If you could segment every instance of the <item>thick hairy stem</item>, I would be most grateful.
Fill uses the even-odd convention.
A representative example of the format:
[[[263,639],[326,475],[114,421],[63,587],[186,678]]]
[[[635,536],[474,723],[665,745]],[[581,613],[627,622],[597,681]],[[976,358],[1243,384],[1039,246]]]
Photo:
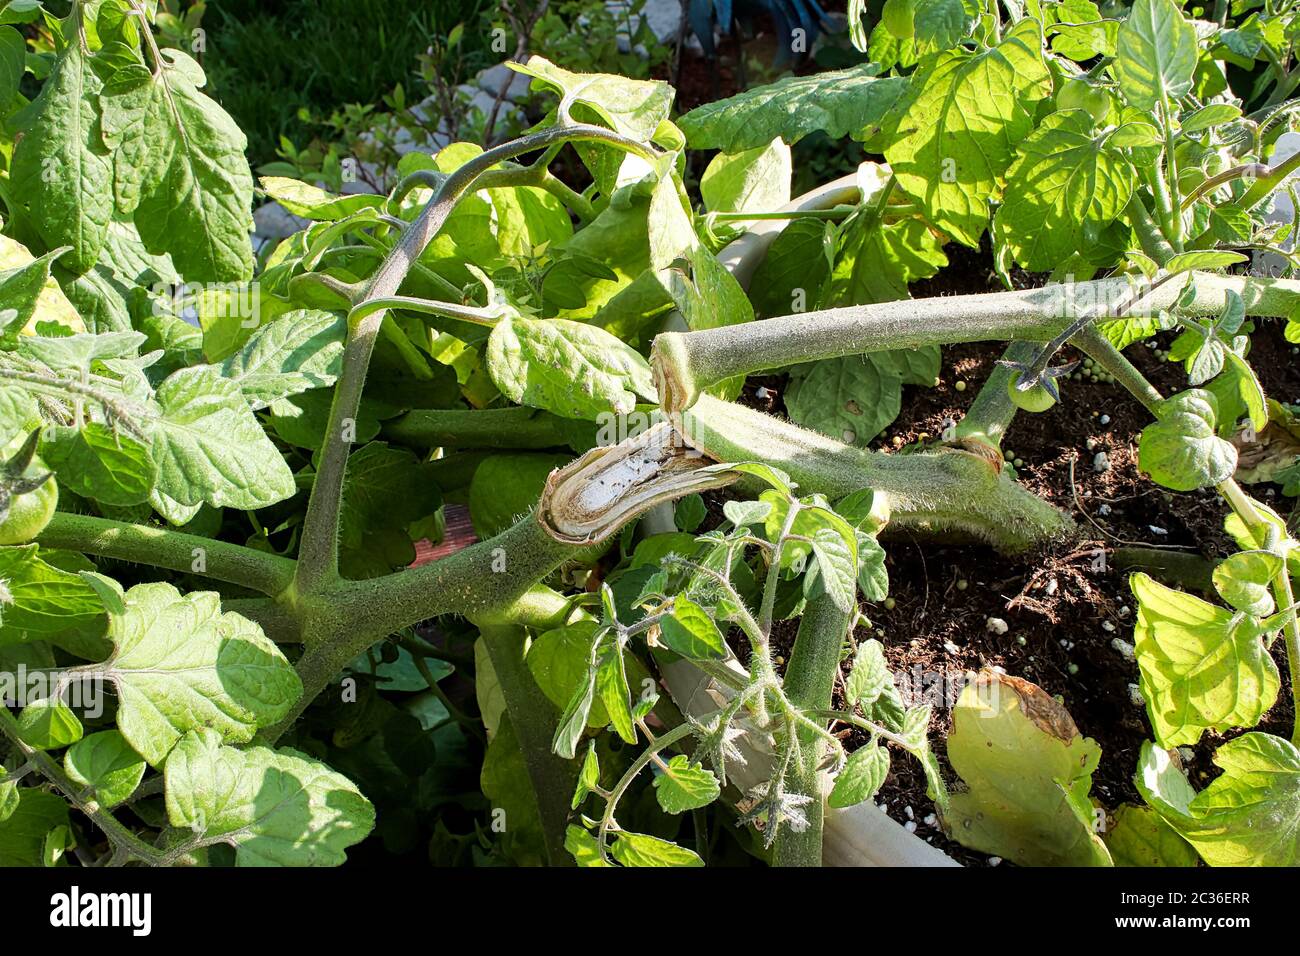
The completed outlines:
[[[172,530],[61,512],[57,512],[36,540],[44,547],[71,550],[193,574],[241,586],[275,597],[283,595],[292,585],[295,562],[280,556],[217,540]]]
[[[1072,533],[1073,520],[1015,483],[1002,469],[1001,462],[957,449],[942,449],[933,453],[891,455],[845,445],[828,437],[743,407],[704,396],[682,416],[682,429],[687,441],[717,461],[762,461],[784,470],[799,484],[801,494],[817,492],[834,499],[869,486],[886,502],[891,524],[936,531],[965,533],[1007,552],[1023,551],[1055,536]]]
[[[410,446],[428,449],[439,447],[494,449],[533,449],[570,447],[580,451],[591,446],[592,441],[575,441],[580,435],[594,440],[596,426],[561,418],[541,410],[521,406],[478,410],[443,410],[425,409],[413,410],[384,425],[385,437]]]
[[[278,644],[299,644],[304,642],[303,625],[297,609],[279,601],[268,598],[258,599],[226,599],[222,601],[222,610],[239,614],[258,624],[266,635]]]
[[[275,741],[352,660],[377,641],[403,628],[441,614],[459,614],[472,619],[495,614],[515,604],[540,580],[578,554],[581,548],[556,539],[531,514],[498,536],[421,567],[378,578],[359,581],[341,581],[322,595],[304,597],[306,649],[296,666],[305,691],[286,718],[263,734]]]
[[[595,449],[550,476],[536,511],[498,536],[421,567],[373,579],[337,582],[322,594],[302,596],[307,648],[296,666],[305,691],[291,713],[263,735],[274,741],[355,657],[380,638],[423,620],[445,614],[457,614],[481,622],[557,619],[565,609],[536,584],[567,561],[580,557],[585,547],[605,540],[654,505],[694,492],[726,485],[736,478],[673,441],[670,427],[662,424],[616,447]]]
[[[838,609],[827,595],[823,595],[809,604],[800,622],[797,636],[783,680],[784,691],[790,704],[802,711],[830,710],[835,680],[838,673],[842,647],[852,616]],[[825,740],[809,727],[797,730],[798,756],[792,768],[796,792],[813,798],[805,810],[809,825],[799,833],[785,827],[777,834],[772,863],[778,866],[817,867],[822,865],[824,805],[821,768],[825,754]]]
[[[386,312],[377,310],[350,324],[342,370],[335,390],[323,448],[304,523],[297,583],[303,593],[322,590],[338,579],[338,540],[341,497],[350,446],[351,423],[356,420],[371,356]],[[422,252],[434,238],[458,203],[486,173],[502,162],[564,142],[598,141],[653,158],[653,153],[639,143],[601,127],[581,125],[552,127],[494,148],[476,156],[448,176],[417,218],[408,226],[367,285],[362,299],[353,305],[364,312],[369,301],[395,296]]]
[[[661,404],[670,414],[688,408],[706,388],[730,378],[802,362],[893,349],[992,340],[1048,341],[1069,327],[1075,316],[1094,312],[1098,303],[1122,302],[1132,291],[1128,277],[1119,277],[1019,291],[901,301],[808,312],[733,326],[683,333],[663,333],[655,339],[652,357]],[[1294,308],[1300,294],[1300,281],[1195,273],[1195,299],[1186,306],[1189,314],[1214,315],[1223,310],[1226,291],[1238,292],[1251,316],[1285,316]],[[1143,297],[1144,308],[1151,310],[1173,307],[1182,292],[1181,283],[1166,283]]]
[[[507,715],[519,743],[538,807],[548,864],[552,866],[572,866],[575,862],[564,846],[571,799],[577,782],[577,761],[563,759],[552,751],[551,744],[556,728],[558,716],[556,709],[537,684],[524,659],[525,632],[522,627],[491,625],[481,627],[481,634],[491,658],[493,670],[503,692]]]

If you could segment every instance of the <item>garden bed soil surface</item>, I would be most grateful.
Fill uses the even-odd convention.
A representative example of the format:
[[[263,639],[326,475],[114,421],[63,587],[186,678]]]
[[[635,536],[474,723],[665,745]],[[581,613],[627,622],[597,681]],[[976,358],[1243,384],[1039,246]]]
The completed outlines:
[[[1137,693],[1138,665],[1114,646],[1117,638],[1131,645],[1136,604],[1127,585],[1130,571],[1116,566],[1116,549],[1144,547],[1215,561],[1237,550],[1222,528],[1227,507],[1213,491],[1178,494],[1160,488],[1137,472],[1137,442],[1150,414],[1119,385],[1065,381],[1062,402],[1043,414],[1018,413],[1002,444],[1024,463],[1017,471],[1022,484],[1077,520],[1082,537],[1019,556],[1003,556],[984,546],[953,546],[903,533],[884,536],[893,609],[877,604],[862,607],[872,627],[859,626],[855,639],[879,638],[906,702],[932,701],[931,737],[950,785],[958,781],[943,751],[952,708],[968,676],[992,666],[1035,683],[1063,701],[1084,736],[1093,738],[1103,749],[1091,794],[1109,809],[1140,801],[1133,782],[1140,747],[1152,734]],[[1002,353],[1001,344],[981,343],[944,347],[939,386],[905,389],[901,416],[871,445],[888,451],[941,433],[948,420],[960,420]],[[964,848],[941,832],[919,763],[895,751],[890,774],[875,800],[894,818],[965,865],[988,866],[997,859]],[[1267,394],[1288,402],[1300,399],[1300,379],[1279,323],[1269,322],[1253,335],[1252,361]],[[995,289],[988,254],[949,246],[950,266],[934,279],[911,287],[915,298]],[[1165,395],[1187,387],[1185,371],[1139,343],[1125,353]],[[1282,639],[1272,649],[1283,681],[1278,701],[1256,729],[1290,737],[1293,714]],[[1210,733],[1193,749],[1186,765],[1198,790],[1218,775],[1210,757],[1229,736]],[[751,380],[744,401],[781,415],[783,376]],[[1286,517],[1293,503],[1271,485],[1252,485],[1246,489]],[[798,625],[790,620],[774,630],[774,652],[787,659]],[[868,741],[864,732],[842,727],[838,730],[850,751]],[[1008,624],[1005,635],[989,631],[990,617]],[[1098,472],[1093,460],[1104,451],[1110,467]],[[1017,286],[1039,283],[1024,275],[1012,277]]]

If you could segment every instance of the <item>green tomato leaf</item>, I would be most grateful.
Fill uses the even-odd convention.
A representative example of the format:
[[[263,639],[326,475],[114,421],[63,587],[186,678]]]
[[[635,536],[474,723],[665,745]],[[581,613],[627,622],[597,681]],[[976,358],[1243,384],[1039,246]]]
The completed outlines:
[[[253,333],[239,351],[226,358],[221,367],[222,376],[238,385],[252,409],[258,410],[284,398],[317,388],[333,385],[342,369],[343,344],[346,337],[346,320],[330,313],[314,310],[296,310],[277,317]]]
[[[232,118],[200,89],[207,83],[202,68],[191,58],[177,49],[166,49],[161,67],[144,87],[133,87],[125,96],[146,98],[136,123],[126,118],[118,156],[119,172],[126,163],[134,167],[140,186],[133,219],[146,248],[153,254],[168,253],[180,273],[189,281],[244,281],[252,276],[253,260],[251,244],[253,181],[245,154],[247,139]]]
[[[586,830],[570,824],[566,829],[565,848],[573,857],[578,867],[608,867],[614,865],[601,858],[598,844],[594,836]]]
[[[469,490],[469,508],[475,532],[482,539],[491,538],[515,524],[520,515],[526,514],[536,505],[549,473],[571,461],[570,456],[516,453],[490,456],[484,459],[475,471]]]
[[[878,78],[879,65],[870,63],[848,69],[784,78],[773,83],[757,86],[734,96],[702,105],[681,117],[678,124],[694,150],[718,149],[733,153],[765,146],[777,137],[792,145],[813,132],[823,131],[833,141],[850,134],[863,139],[876,128],[907,86],[906,77]]]
[[[82,738],[84,728],[75,713],[60,700],[47,698],[29,703],[17,717],[17,727],[19,735],[28,746],[41,751],[60,749],[74,743]]]
[[[1224,772],[1198,794],[1167,752],[1148,742],[1143,745],[1135,781],[1141,796],[1189,843],[1209,866],[1300,866],[1300,752],[1288,740],[1253,731],[1222,745],[1212,759]]]
[[[157,480],[157,468],[146,445],[135,438],[98,422],[89,422],[79,429],[72,427],[54,427],[46,431],[41,446],[42,457],[55,472],[61,486],[77,494],[110,506],[129,506],[146,502]]]
[[[260,184],[268,196],[294,215],[314,221],[337,221],[365,208],[382,208],[385,197],[369,194],[337,195],[296,179],[268,176],[260,178]]]
[[[710,161],[701,178],[700,190],[708,212],[771,212],[789,202],[792,167],[790,148],[779,138],[774,138],[768,145],[734,153],[719,153]]]
[[[732,274],[698,238],[688,206],[683,203],[683,191],[674,175],[660,179],[652,191],[648,219],[651,267],[681,313],[689,329],[698,330],[746,323],[753,319],[753,308],[742,287]],[[732,380],[710,390],[730,398],[739,393],[740,381]]]
[[[146,764],[117,729],[93,734],[79,741],[69,748],[64,757],[64,767],[70,778],[81,786],[94,788],[96,801],[102,806],[110,808],[124,801],[133,794],[143,778]]]
[[[1217,484],[1232,476],[1237,464],[1237,454],[1233,444],[1217,436],[1217,403],[1212,393],[1199,389],[1190,389],[1162,401],[1158,409],[1159,420],[1143,429],[1139,443],[1139,468],[1159,484],[1177,491],[1188,491]]]
[[[1172,256],[1164,266],[1168,273],[1175,275],[1195,270],[1212,271],[1222,269],[1246,261],[1247,257],[1241,253],[1218,250],[1197,250]]]
[[[599,785],[600,773],[599,762],[596,750],[596,741],[591,740],[579,774],[578,784],[571,802],[571,810],[577,810],[589,794]]]
[[[872,798],[883,783],[889,771],[890,759],[888,751],[885,747],[873,743],[862,747],[852,753],[843,768],[836,777],[828,802],[831,807],[840,808],[850,807]]]
[[[989,218],[988,202],[994,197],[1018,147],[1033,129],[1033,116],[1038,103],[1052,94],[1052,77],[1043,59],[1041,26],[1028,16],[1009,30],[999,44],[977,53],[959,48],[938,53],[914,74],[908,96],[894,116],[895,132],[884,153],[904,193],[923,206],[929,221],[965,245],[976,247]]]
[[[11,27],[6,26],[0,29],[0,111],[7,113],[25,72],[26,48],[26,41],[23,35]]]
[[[429,463],[420,461],[411,451],[382,442],[370,442],[353,452],[348,460],[340,512],[340,545],[351,550],[363,549],[365,535],[380,531],[401,531],[436,512],[442,504],[440,491],[431,474]]]
[[[882,601],[887,597],[889,589],[888,571],[885,564],[886,554],[874,536],[857,529],[857,581],[864,598],[869,601]]]
[[[56,317],[44,315],[45,309],[38,310],[51,283],[51,268],[55,260],[68,251],[68,247],[63,247],[27,262],[18,264],[12,268],[0,268],[0,333],[13,336],[27,327],[34,317],[41,321]]]
[[[165,379],[155,395],[163,414],[151,423],[153,457],[159,466],[158,490],[181,505],[196,506],[203,503],[249,510],[265,507],[293,496],[297,489],[291,469],[265,433],[235,382],[222,378],[214,368],[202,366],[180,370]]]
[[[1224,363],[1222,372],[1206,385],[1206,390],[1215,396],[1219,414],[1219,427],[1234,426],[1241,417],[1248,417],[1257,434],[1267,426],[1269,418],[1268,402],[1258,378],[1251,366],[1234,350],[1226,347],[1223,351]]]
[[[79,30],[74,30],[58,57],[36,101],[22,115],[28,119],[14,153],[10,176],[10,191],[50,248],[68,246],[73,250],[62,259],[64,265],[78,275],[87,271],[96,263],[113,216],[112,157],[99,136],[100,113],[96,97],[102,84],[86,59]]]
[[[22,799],[17,780],[10,780],[0,784],[0,824],[4,823],[17,809]],[[0,778],[6,776],[9,772],[0,764]]]
[[[1136,173],[1128,157],[1107,145],[1105,135],[1094,135],[1092,116],[1084,110],[1068,110],[1050,114],[1019,148],[1019,156],[1007,173],[1006,195],[994,218],[994,234],[1020,264],[1029,269],[1047,270],[1094,243],[1100,232],[1123,213],[1135,187]]]
[[[771,502],[762,501],[732,500],[724,503],[723,508],[724,516],[738,528],[763,523],[772,508]]]
[[[572,110],[576,104],[588,108],[598,120],[623,135],[642,142],[649,141],[669,115],[675,92],[667,82],[637,80],[603,73],[583,74],[570,72],[540,56],[532,55],[525,64],[508,63],[513,70],[535,78],[533,89],[550,89],[561,96],[561,110]],[[581,114],[580,110],[575,112],[575,119]]]
[[[858,570],[857,563],[857,533],[841,520],[830,527],[819,527],[813,534],[811,546],[817,561],[818,572],[827,594],[838,609],[847,613],[856,608]]]
[[[43,865],[43,851],[47,835],[59,827],[66,827],[69,822],[68,804],[59,796],[33,788],[18,789],[18,803],[9,815],[0,822],[0,867],[35,867]]]
[[[908,284],[934,275],[949,262],[943,249],[944,242],[921,219],[909,218],[896,223],[871,226],[865,217],[850,225],[842,239],[837,261],[831,279],[830,298],[833,304],[846,305],[891,301],[909,298]],[[861,358],[867,360],[885,360],[905,353],[901,350],[893,352],[874,352]],[[936,375],[916,384],[932,385],[937,374],[938,348],[917,350],[933,355]]]
[[[663,839],[647,835],[627,832],[619,832],[610,848],[611,855],[623,866],[634,867],[700,867],[704,865],[699,856],[692,851]]]
[[[609,636],[605,641],[599,657],[596,674],[597,694],[607,713],[609,721],[621,739],[627,743],[635,743],[637,739],[631,704],[631,695],[624,654],[611,631]]]
[[[917,43],[918,53],[923,54],[950,49],[970,34],[981,13],[980,5],[974,0],[921,0],[916,6],[912,24],[913,34]]]
[[[654,779],[653,785],[659,806],[668,814],[677,814],[704,807],[716,800],[720,794],[720,785],[713,773],[684,755],[679,754],[672,757]]]
[[[777,236],[755,272],[749,290],[754,309],[760,316],[769,318],[822,307],[835,257],[835,242],[836,230],[834,224],[810,219],[799,219],[792,222]]]
[[[258,747],[241,750],[222,745],[222,736],[214,730],[205,728],[189,732],[169,755],[164,769],[166,807],[170,824],[191,830],[206,843],[226,842],[236,846],[236,866],[335,866],[344,862],[346,848],[363,840],[375,825],[375,809],[352,782],[321,763],[293,750]]]
[[[1112,860],[1094,828],[1094,812],[1089,796],[1092,774],[1100,760],[1101,750],[1092,739],[1082,737],[1068,712],[1040,687],[1017,678],[986,672],[965,687],[953,712],[953,729],[947,740],[948,757],[969,790],[951,795],[951,810],[945,821],[953,838],[972,849],[999,855],[1021,865],[1108,866]]]
[[[1284,562],[1280,556],[1266,551],[1246,551],[1231,556],[1218,564],[1213,573],[1213,582],[1217,591],[1229,605],[1255,617],[1267,617],[1276,608],[1270,585],[1283,568]]]
[[[302,685],[291,664],[255,623],[232,612],[221,612],[219,597],[215,592],[193,592],[183,595],[168,583],[135,585],[125,593],[126,614],[110,615],[108,636],[115,648],[108,660],[87,670],[115,684],[119,698],[118,727],[129,744],[156,768],[187,731],[203,727],[219,733],[221,739],[237,743],[250,741],[258,729],[284,718],[302,692]]]
[[[1112,67],[1117,80],[1130,105],[1139,109],[1152,110],[1167,99],[1172,104],[1190,91],[1198,55],[1195,29],[1173,0],[1137,0],[1126,19],[1119,25],[1116,59]]]
[[[5,584],[0,593],[0,646],[48,638],[70,630],[92,627],[102,620],[104,608],[94,588],[76,573],[55,566],[40,557],[36,544],[0,548],[0,580]]]
[[[1104,833],[1104,839],[1115,865],[1122,867],[1195,867],[1199,860],[1196,851],[1157,813],[1149,808],[1130,805],[1124,805],[1117,811],[1113,825]]]
[[[888,359],[888,352],[826,359],[793,369],[785,397],[788,414],[794,422],[849,444],[865,446],[893,422],[901,410],[902,380],[898,367]]]
[[[679,595],[674,598],[672,613],[662,619],[660,638],[663,644],[675,652],[689,659],[719,659],[726,656],[726,645],[722,635],[714,621],[705,610],[685,595]]]
[[[514,402],[546,410],[567,418],[597,420],[600,415],[626,415],[634,410],[638,396],[656,401],[649,364],[639,353],[609,333],[597,327],[561,319],[543,320],[504,318],[492,329],[487,348],[488,370],[500,391]]]
[[[858,646],[846,685],[845,696],[847,706],[851,708],[858,705],[868,708],[889,689],[893,687],[893,679],[884,656],[883,645],[872,637]]]
[[[1262,629],[1256,620],[1240,613],[1235,615],[1191,595],[1163,586],[1141,572],[1130,576],[1130,585],[1139,604],[1134,633],[1136,653],[1141,674],[1140,687],[1157,740],[1166,747],[1197,743],[1206,729],[1225,731],[1232,728],[1254,726],[1274,702],[1280,686],[1277,669],[1261,640]]]

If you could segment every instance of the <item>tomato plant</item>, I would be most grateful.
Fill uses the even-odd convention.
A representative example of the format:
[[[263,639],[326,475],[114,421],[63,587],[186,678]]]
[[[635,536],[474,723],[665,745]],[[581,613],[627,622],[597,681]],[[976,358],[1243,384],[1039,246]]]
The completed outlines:
[[[1268,251],[1292,269],[1291,223],[1269,223],[1263,211],[1300,159],[1269,160],[1290,119],[1295,72],[1267,52],[1291,36],[1294,12],[1269,8],[1222,32],[1199,30],[1173,0],[1140,0],[1120,19],[1083,0],[1034,3],[1009,15],[947,0],[887,4],[886,23],[854,32],[874,63],[783,80],[675,117],[668,83],[566,71],[539,55],[515,65],[550,106],[528,134],[485,151],[467,142],[404,157],[389,195],[337,195],[289,178],[263,178],[259,189],[310,225],[257,257],[248,238],[254,187],[237,124],[205,93],[203,68],[183,51],[160,47],[144,0],[77,0],[62,18],[27,0],[0,6],[5,174],[0,180],[0,439],[18,444],[3,473],[13,533],[0,551],[0,661],[39,671],[43,685],[0,708],[0,862],[336,864],[371,834],[398,853],[424,842],[438,860],[600,865],[695,865],[752,856],[788,866],[821,863],[828,814],[872,799],[897,755],[915,762],[953,839],[1025,864],[1130,862],[1167,835],[1159,862],[1296,864],[1296,845],[1268,840],[1269,821],[1299,819],[1297,741],[1254,729],[1283,690],[1269,646],[1281,639],[1296,693],[1300,644],[1292,577],[1300,550],[1285,521],[1237,483],[1237,434],[1290,423],[1248,362],[1252,324],[1296,316],[1300,282],[1240,271],[1250,252]],[[1058,701],[1016,676],[981,674],[956,704],[947,773],[932,749],[930,706],[905,699],[876,640],[853,637],[873,605],[889,601],[888,534],[901,529],[1023,552],[1081,533],[1073,518],[1018,482],[1001,441],[1016,412],[1057,402],[1077,349],[1151,413],[1137,452],[1142,473],[1169,491],[1217,490],[1238,551],[1214,568],[1215,603],[1135,573],[1134,650],[1152,739],[1135,770],[1143,805],[1102,806],[1118,823],[1101,838],[1089,785],[1102,754]],[[934,384],[943,345],[1005,342],[1004,356],[960,422],[895,454],[868,446],[898,415],[904,387]],[[812,133],[853,138],[884,157],[811,202],[791,201],[791,145]],[[986,239],[1008,291],[912,300],[908,289]],[[1171,332],[1189,387],[1165,396],[1122,351]],[[1245,730],[1216,754],[1223,773],[1198,794],[1169,751],[1213,733]],[[737,401],[747,376],[787,370],[786,420]],[[728,259],[767,220],[784,227],[748,274]],[[1248,67],[1268,62],[1244,99],[1230,87],[1222,63]],[[714,151],[693,199],[686,186],[688,149]],[[412,567],[424,539],[445,546],[437,559]],[[787,660],[775,637],[786,620],[797,630]],[[850,727],[867,741],[851,750],[831,727]],[[476,543],[452,530],[467,507]],[[1013,268],[1048,277],[1013,289]]]

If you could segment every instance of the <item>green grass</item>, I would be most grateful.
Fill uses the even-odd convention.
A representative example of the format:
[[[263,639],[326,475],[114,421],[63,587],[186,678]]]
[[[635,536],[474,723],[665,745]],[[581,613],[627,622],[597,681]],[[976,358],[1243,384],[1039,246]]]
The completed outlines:
[[[323,115],[346,103],[374,103],[402,82],[410,95],[425,95],[416,73],[418,55],[427,49],[432,38],[445,35],[458,22],[466,23],[464,44],[469,55],[482,52],[490,40],[477,25],[487,0],[212,0],[203,19],[209,45],[204,60],[212,92],[248,133],[250,156],[255,165],[274,159],[281,134],[302,146],[317,132],[297,116],[302,106]]]

